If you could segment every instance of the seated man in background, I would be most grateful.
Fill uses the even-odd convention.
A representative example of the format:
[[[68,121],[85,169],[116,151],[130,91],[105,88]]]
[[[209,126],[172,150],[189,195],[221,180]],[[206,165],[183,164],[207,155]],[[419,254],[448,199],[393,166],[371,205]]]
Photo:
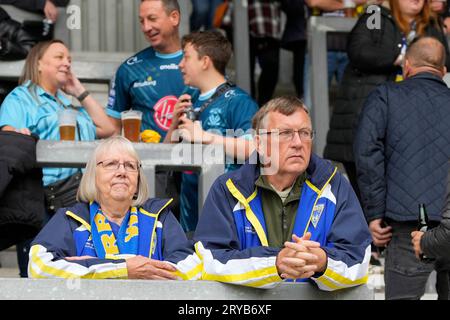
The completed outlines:
[[[367,283],[371,236],[361,208],[354,192],[349,183],[331,164],[311,153],[314,133],[308,111],[301,100],[294,97],[280,97],[270,101],[253,117],[254,140],[257,152],[252,155],[250,161],[237,170],[223,175],[216,180],[205,203],[194,238],[197,253],[202,260],[204,267],[202,279],[219,281],[256,287],[268,288],[285,279],[315,282],[320,289],[329,291]]]

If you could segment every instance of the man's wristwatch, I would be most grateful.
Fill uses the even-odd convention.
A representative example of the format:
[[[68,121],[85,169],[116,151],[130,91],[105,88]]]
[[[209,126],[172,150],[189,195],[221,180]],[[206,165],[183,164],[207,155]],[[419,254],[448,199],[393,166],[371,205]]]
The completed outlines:
[[[91,93],[87,90],[86,90],[78,96],[76,97],[79,102],[81,102]]]

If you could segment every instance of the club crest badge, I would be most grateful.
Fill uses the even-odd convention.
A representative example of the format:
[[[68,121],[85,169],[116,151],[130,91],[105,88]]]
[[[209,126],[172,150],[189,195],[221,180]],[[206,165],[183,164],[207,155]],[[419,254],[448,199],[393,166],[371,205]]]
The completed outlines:
[[[315,206],[314,207],[312,215],[311,222],[313,224],[314,228],[317,228],[318,223],[323,212],[324,208],[324,204],[319,204]]]

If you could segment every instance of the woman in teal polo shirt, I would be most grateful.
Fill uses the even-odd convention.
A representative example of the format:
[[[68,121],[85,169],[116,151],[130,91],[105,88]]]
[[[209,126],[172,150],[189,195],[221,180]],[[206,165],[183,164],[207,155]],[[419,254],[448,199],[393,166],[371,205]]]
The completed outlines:
[[[27,57],[22,75],[19,81],[20,85],[13,90],[5,99],[0,109],[0,127],[4,130],[16,131],[25,134],[35,134],[44,140],[60,140],[57,111],[73,107],[70,102],[63,93],[78,98],[83,108],[74,108],[77,112],[77,128],[75,136],[75,140],[87,141],[107,137],[113,134],[113,128],[103,108],[94,99],[71,71],[71,59],[70,54],[64,43],[58,40],[54,40],[39,43],[32,49]],[[68,178],[77,173],[77,169],[65,168],[43,168],[43,183],[46,187]],[[59,208],[53,208],[54,212]]]
[[[70,54],[64,43],[58,40],[52,40],[39,43],[33,47],[27,57],[19,84],[5,99],[0,108],[0,130],[20,132],[27,135],[34,134],[45,140],[60,140],[58,120],[58,111],[71,108],[77,111],[77,128],[75,136],[75,140],[87,141],[107,137],[113,134],[113,128],[103,108],[94,99],[71,71],[71,59]],[[43,184],[45,188],[47,213],[49,215],[53,214],[59,208],[75,203],[75,197],[81,174],[79,169],[67,168],[43,168]],[[26,277],[27,258],[29,249],[27,243],[17,245],[21,277]],[[63,93],[77,98],[82,103],[82,108],[74,108]]]

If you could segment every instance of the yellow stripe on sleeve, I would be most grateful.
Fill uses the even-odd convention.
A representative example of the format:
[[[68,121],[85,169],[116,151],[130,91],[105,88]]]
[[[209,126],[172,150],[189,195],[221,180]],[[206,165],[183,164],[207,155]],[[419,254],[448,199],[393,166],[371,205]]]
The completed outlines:
[[[183,272],[179,270],[177,270],[174,274],[184,280],[189,280],[194,279],[197,275],[201,273],[203,269],[203,263],[200,263],[192,269],[186,272]]]
[[[339,283],[346,286],[353,286],[362,284],[367,283],[368,279],[368,274],[361,278],[354,280],[349,279],[335,272],[330,269],[326,269],[324,276],[326,276]]]
[[[230,178],[226,183],[226,184],[230,192],[245,208],[246,216],[254,228],[263,247],[264,246],[268,246],[268,242],[267,237],[261,224],[252,210],[246,198],[239,191],[234,184]],[[257,195],[254,192],[248,199],[252,199]]]
[[[203,273],[202,280],[207,280],[232,283],[251,280],[268,276],[272,276],[275,274],[279,274],[275,266],[265,268],[261,269],[247,272],[240,274],[226,274],[222,275],[216,274],[209,274],[205,269]]]
[[[95,279],[118,278],[127,278],[128,275],[127,268],[116,268],[116,269],[99,272],[94,272],[86,273],[81,275],[61,269],[56,268],[51,265],[55,265],[55,262],[50,261],[50,264],[46,263],[45,261],[40,258],[41,252],[39,252],[40,248],[45,248],[38,245],[36,245],[31,248],[31,262],[38,267],[41,271],[54,277],[61,278],[74,278]],[[77,264],[79,266],[83,268],[87,271],[92,271],[90,269]],[[52,253],[46,252],[47,255]],[[99,268],[103,265],[98,265]],[[69,261],[67,264],[71,264]]]
[[[70,211],[66,211],[66,215],[72,218],[80,223],[90,232],[91,232],[91,228],[90,224],[85,221],[85,220],[78,216],[74,213]]]

